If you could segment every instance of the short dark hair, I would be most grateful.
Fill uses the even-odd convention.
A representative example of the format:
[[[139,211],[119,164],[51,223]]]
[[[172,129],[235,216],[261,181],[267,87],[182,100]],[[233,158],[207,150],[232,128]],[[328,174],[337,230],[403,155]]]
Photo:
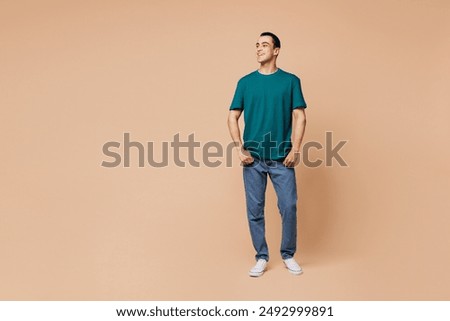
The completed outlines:
[[[273,40],[274,44],[274,48],[281,48],[281,43],[279,38],[274,34],[270,32],[264,32],[259,35],[261,36],[270,36]]]

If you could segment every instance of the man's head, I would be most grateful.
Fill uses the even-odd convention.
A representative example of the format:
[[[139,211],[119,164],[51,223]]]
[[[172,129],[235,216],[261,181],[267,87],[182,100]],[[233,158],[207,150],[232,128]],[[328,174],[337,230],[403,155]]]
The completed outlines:
[[[279,53],[281,47],[281,43],[278,37],[274,34],[270,32],[262,32],[256,44],[257,61],[262,64],[276,59]]]

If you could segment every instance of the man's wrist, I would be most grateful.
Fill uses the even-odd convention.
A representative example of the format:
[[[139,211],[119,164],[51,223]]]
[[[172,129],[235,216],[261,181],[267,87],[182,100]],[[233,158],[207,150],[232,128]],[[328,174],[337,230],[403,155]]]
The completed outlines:
[[[240,150],[242,145],[240,142],[233,142],[234,146],[235,149]]]

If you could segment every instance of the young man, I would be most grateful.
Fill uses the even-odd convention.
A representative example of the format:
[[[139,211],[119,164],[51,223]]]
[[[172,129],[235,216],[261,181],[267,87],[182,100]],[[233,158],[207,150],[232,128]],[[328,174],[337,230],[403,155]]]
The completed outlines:
[[[259,69],[247,74],[239,80],[236,89],[229,111],[228,126],[232,138],[238,151],[243,167],[243,177],[245,190],[247,214],[252,241],[255,251],[256,265],[249,271],[249,275],[254,277],[261,276],[266,269],[269,258],[268,248],[265,237],[265,227],[264,212],[267,175],[270,177],[278,198],[278,206],[282,220],[282,237],[280,253],[287,269],[294,274],[301,274],[302,270],[293,257],[296,251],[297,241],[297,193],[294,166],[298,163],[300,148],[306,125],[306,118],[304,110],[307,106],[302,93],[300,79],[296,76],[277,67],[276,62],[281,46],[279,38],[271,32],[263,32],[258,39],[256,46],[257,61],[260,65]],[[242,143],[238,121],[243,111],[245,125]]]

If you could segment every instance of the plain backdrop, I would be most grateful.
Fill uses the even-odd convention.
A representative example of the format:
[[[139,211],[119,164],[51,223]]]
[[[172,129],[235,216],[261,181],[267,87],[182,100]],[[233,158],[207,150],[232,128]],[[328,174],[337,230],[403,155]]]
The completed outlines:
[[[0,132],[2,139],[0,154],[0,298],[4,300],[450,300],[450,217],[449,125],[450,113],[450,2],[443,0],[404,0],[198,1],[115,0],[109,1],[0,1]],[[162,156],[162,142],[172,142],[176,133],[183,142],[192,133],[201,146],[214,141],[225,147],[231,141],[225,121],[238,78],[257,69],[254,44],[262,31],[272,31],[280,37],[282,45],[277,66],[300,77],[306,102],[307,127],[303,143],[317,142],[325,146],[327,131],[333,134],[333,147],[340,141],[348,141],[339,153],[349,166],[341,166],[335,161],[312,168],[301,164],[296,168],[299,197],[297,258],[305,272],[300,276],[291,276],[284,267],[279,254],[281,226],[273,186],[268,184],[266,206],[266,227],[271,258],[268,271],[260,278],[251,278],[246,274],[255,261],[246,218],[242,171],[235,153],[230,167],[224,164],[225,157],[210,159],[223,161],[219,167],[175,166],[171,148],[168,167],[139,166],[137,148],[132,149],[130,167],[105,168],[101,162],[113,160],[102,152],[103,144],[116,141],[123,146],[125,132],[136,142],[154,142],[155,158]],[[326,150],[310,149],[310,159],[324,159]],[[195,148],[195,159],[201,161],[203,149]],[[186,148],[179,156],[187,162]]]

